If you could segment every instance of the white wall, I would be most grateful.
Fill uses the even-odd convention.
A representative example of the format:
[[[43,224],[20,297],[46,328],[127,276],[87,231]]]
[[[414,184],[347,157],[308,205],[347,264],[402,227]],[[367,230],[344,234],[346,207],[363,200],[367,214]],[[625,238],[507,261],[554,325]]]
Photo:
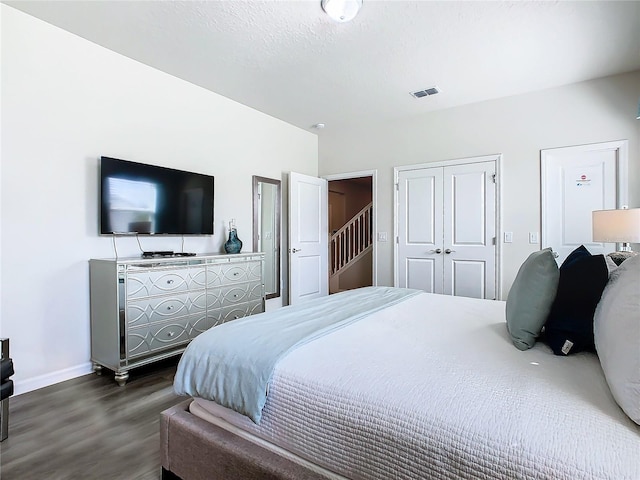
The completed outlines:
[[[12,355],[16,366],[16,393],[21,393],[85,373],[90,371],[88,258],[114,257],[111,237],[98,237],[98,158],[103,155],[215,175],[215,235],[206,237],[184,237],[185,252],[222,252],[228,220],[235,217],[244,252],[252,249],[252,174],[280,179],[290,170],[310,175],[318,175],[318,141],[317,136],[122,56],[2,4],[2,99],[1,228],[2,278],[0,336],[11,338]],[[144,250],[181,250],[181,237],[141,237]],[[117,244],[119,256],[138,256],[140,251],[134,238],[119,238]]]
[[[389,232],[389,242],[378,244],[377,277],[379,285],[393,285],[393,167],[499,153],[504,154],[502,177],[503,230],[514,232],[513,243],[503,245],[503,298],[505,298],[519,267],[529,253],[540,247],[528,244],[528,232],[540,232],[540,150],[550,148],[625,139],[629,139],[629,207],[640,207],[640,120],[635,120],[640,93],[640,71],[528,94],[499,99],[403,119],[382,125],[355,124],[350,128],[333,133],[329,125],[320,134],[320,175],[326,175],[368,169],[378,169],[378,195],[377,230]]]

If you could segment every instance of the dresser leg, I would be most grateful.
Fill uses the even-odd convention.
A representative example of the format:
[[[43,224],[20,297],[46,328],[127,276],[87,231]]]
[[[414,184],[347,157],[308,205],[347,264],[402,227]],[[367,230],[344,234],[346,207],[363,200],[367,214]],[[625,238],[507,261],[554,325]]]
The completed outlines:
[[[115,375],[115,380],[118,384],[121,387],[125,385],[129,377],[129,372],[127,371],[124,371],[120,372],[116,372]]]
[[[102,375],[103,369],[102,365],[95,363],[93,363],[93,370],[96,374],[97,375]]]

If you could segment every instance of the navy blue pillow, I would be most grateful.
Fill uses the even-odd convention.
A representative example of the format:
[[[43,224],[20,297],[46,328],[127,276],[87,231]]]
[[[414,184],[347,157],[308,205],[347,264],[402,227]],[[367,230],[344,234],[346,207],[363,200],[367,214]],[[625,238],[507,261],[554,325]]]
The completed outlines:
[[[584,245],[577,248],[569,254],[565,260],[560,268],[567,268],[571,265],[576,261],[586,257],[591,257],[592,255]]]
[[[595,351],[593,324],[594,313],[608,279],[608,269],[603,255],[591,255],[584,246],[580,246],[567,257],[560,268],[560,275],[557,293],[544,327],[544,335],[543,339],[551,348],[556,355],[567,355],[583,351]]]

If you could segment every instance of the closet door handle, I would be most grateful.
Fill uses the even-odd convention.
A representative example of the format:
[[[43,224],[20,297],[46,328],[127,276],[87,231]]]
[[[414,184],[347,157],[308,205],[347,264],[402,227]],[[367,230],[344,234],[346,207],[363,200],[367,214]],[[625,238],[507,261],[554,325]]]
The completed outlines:
[[[449,254],[455,252],[455,250],[452,250],[448,248],[446,249],[445,250],[445,254]]]
[[[434,253],[438,254],[442,253],[442,250],[440,248],[436,248],[438,249],[428,251],[427,253]]]

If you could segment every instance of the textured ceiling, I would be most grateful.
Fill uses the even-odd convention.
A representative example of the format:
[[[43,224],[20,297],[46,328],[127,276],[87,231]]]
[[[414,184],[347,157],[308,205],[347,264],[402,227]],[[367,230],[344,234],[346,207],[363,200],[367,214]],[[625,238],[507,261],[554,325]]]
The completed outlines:
[[[640,1],[491,2],[365,0],[361,12],[352,22],[342,24],[331,21],[320,8],[320,0],[279,1],[48,1],[4,1],[9,5],[122,54],[305,129],[321,121],[329,131],[352,123],[387,122],[398,118],[504,96],[508,96],[640,69]],[[408,93],[436,85],[442,90],[439,95],[416,99]]]

